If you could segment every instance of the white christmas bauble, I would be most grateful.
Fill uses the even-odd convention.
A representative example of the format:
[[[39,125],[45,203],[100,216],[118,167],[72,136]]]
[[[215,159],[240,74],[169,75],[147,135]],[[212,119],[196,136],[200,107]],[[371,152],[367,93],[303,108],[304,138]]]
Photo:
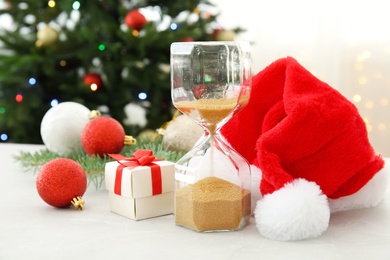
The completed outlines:
[[[163,143],[164,147],[168,147],[171,150],[188,152],[192,148],[203,134],[204,130],[195,122],[187,116],[183,115],[178,115],[173,121],[169,123],[165,130],[163,138]]]
[[[63,102],[49,109],[44,116],[41,122],[40,132],[42,140],[48,150],[63,155],[69,155],[73,150],[82,149],[81,140],[81,134],[84,127],[89,121],[90,110],[85,106],[75,102]]]
[[[128,103],[124,108],[127,117],[128,118],[124,119],[124,124],[129,125],[137,125],[141,127],[142,128],[146,126],[147,122],[147,118],[146,116],[147,112],[145,108],[140,105],[131,103]]]

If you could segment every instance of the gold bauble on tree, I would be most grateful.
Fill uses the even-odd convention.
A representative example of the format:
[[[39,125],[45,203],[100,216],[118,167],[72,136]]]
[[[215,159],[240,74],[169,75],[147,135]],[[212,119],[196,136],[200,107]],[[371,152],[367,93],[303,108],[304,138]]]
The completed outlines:
[[[38,47],[46,46],[50,46],[56,42],[58,41],[59,36],[59,32],[49,25],[46,25],[38,30],[37,34],[37,38],[36,45]]]
[[[221,30],[216,33],[215,38],[218,41],[234,41],[236,36],[236,33],[232,30]]]

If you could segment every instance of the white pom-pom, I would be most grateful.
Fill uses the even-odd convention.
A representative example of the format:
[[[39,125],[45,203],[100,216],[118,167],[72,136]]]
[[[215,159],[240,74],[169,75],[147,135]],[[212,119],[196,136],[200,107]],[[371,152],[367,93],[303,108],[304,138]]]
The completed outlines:
[[[330,216],[330,210],[327,198],[322,192],[319,186],[313,182],[302,179],[297,179],[292,182],[287,184],[282,188],[266,196],[262,199],[258,201],[255,210],[255,217],[256,225],[260,233],[265,237],[273,240],[286,241],[300,240],[318,237],[328,228]]]
[[[81,142],[81,134],[84,127],[89,121],[90,110],[81,104],[74,102],[63,102],[49,109],[44,116],[41,122],[40,132],[42,140],[48,150],[55,152],[61,155],[69,155],[73,150],[82,149]]]

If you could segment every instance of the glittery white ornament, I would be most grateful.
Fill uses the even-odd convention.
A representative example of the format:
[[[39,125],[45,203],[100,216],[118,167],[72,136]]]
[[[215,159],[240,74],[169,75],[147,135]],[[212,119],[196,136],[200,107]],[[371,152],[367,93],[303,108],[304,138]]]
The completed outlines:
[[[83,105],[75,102],[63,102],[49,109],[44,116],[41,122],[41,128],[40,128],[42,140],[48,150],[63,155],[68,155],[75,150],[82,149],[81,140],[81,134],[84,127],[90,120],[89,118],[91,111]]]
[[[168,124],[164,133],[163,140],[163,145],[168,148],[172,150],[188,152],[196,143],[203,134],[204,130],[195,122],[187,116],[183,115],[178,115],[173,121]]]

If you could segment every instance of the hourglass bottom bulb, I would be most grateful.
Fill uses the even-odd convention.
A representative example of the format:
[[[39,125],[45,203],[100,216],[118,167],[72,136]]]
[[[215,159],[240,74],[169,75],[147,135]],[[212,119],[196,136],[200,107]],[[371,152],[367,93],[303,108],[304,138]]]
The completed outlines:
[[[176,208],[175,212],[176,224],[190,228],[199,231],[223,231],[240,229],[244,225],[249,222],[251,207],[251,194],[249,190],[242,191],[241,187],[225,180],[215,177],[206,177],[206,178],[181,188],[176,191]]]

